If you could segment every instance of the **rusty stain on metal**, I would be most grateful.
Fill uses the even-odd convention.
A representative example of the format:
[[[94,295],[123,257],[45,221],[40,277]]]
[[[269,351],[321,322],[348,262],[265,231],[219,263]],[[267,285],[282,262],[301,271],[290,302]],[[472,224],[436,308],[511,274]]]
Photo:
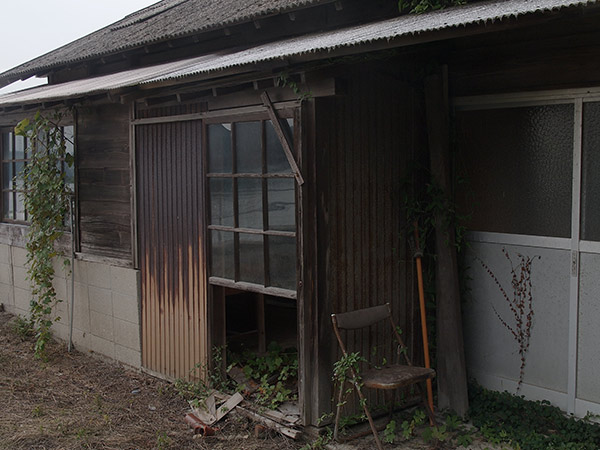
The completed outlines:
[[[199,121],[137,125],[136,138],[140,267],[142,282],[142,360],[144,367],[171,378],[186,378],[198,376],[196,364],[206,361],[207,353],[205,258],[203,248],[203,193],[201,153],[201,125]]]

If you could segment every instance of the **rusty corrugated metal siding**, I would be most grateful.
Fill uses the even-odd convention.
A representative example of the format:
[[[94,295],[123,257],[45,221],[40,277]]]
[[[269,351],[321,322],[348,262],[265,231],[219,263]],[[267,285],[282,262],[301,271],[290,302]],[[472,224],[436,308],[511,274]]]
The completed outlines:
[[[206,295],[206,274],[203,244],[203,196],[201,142],[201,121],[190,121],[136,126],[137,185],[138,189],[140,270],[142,278],[142,362],[144,367],[171,378],[187,378],[195,364],[206,361],[207,352]]]

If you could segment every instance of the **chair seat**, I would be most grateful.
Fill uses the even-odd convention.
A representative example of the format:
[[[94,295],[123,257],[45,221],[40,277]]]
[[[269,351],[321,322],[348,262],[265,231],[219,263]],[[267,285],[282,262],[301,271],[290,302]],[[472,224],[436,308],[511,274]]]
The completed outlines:
[[[361,374],[364,386],[368,388],[383,389],[394,389],[406,386],[435,377],[435,371],[428,368],[404,365],[392,365],[377,369],[370,369]]]

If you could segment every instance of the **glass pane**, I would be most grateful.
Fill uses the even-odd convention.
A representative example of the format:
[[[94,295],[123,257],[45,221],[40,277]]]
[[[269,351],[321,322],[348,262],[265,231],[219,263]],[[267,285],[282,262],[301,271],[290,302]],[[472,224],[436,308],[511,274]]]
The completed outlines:
[[[237,173],[262,173],[262,153],[261,148],[262,144],[261,133],[261,122],[241,122],[235,124],[236,148],[236,169]]]
[[[271,121],[266,121],[266,145],[267,167],[267,173],[290,173],[291,169],[280,141],[275,131]],[[289,127],[289,134],[290,142],[293,142],[293,119],[290,118],[285,121]]]
[[[268,179],[268,200],[269,222],[269,229],[283,231],[295,231],[295,179],[291,178],[282,178],[280,179]]]
[[[65,181],[66,187],[71,191],[69,192],[74,192],[74,166],[69,167],[69,166],[65,161],[64,165],[65,177]]]
[[[264,285],[264,267],[263,244],[263,236],[259,235],[239,233],[239,247],[240,277],[239,281],[254,283]]]
[[[584,240],[600,241],[600,177],[597,175],[600,174],[600,103],[584,103],[583,116],[582,170],[581,207],[581,238]]]
[[[15,159],[25,159],[26,142],[24,137],[22,136],[15,136]]]
[[[269,242],[270,285],[291,290],[296,290],[296,242],[295,238],[275,236],[268,236]]]
[[[19,189],[23,188],[24,184],[23,179],[23,174],[22,172],[25,166],[25,162],[23,161],[18,161],[14,163],[16,164],[15,165],[16,187]]]
[[[238,200],[238,226],[241,228],[263,229],[263,215],[262,192],[262,179],[250,178],[238,178],[237,182]]]
[[[17,196],[16,215],[16,220],[24,221],[25,219],[25,209],[23,195],[22,193],[17,193],[16,198]]]
[[[63,128],[63,133],[65,140],[66,153],[72,155],[74,155],[74,127],[72,126],[66,126],[64,127]]]
[[[211,230],[211,271],[210,269],[211,276],[219,277],[233,280],[235,271],[234,262],[234,233],[230,232]]]
[[[2,195],[3,214],[3,218],[14,219],[13,192],[3,192]]]
[[[569,237],[571,229],[572,162],[574,118],[573,104],[563,104],[487,110],[457,112],[456,123],[459,157],[459,172],[468,182],[458,186],[458,201],[462,213],[473,213],[468,226],[471,230],[562,237]]]
[[[12,149],[12,133],[2,133],[2,148],[3,150],[2,155],[2,159],[6,160],[11,159],[13,154]]]
[[[9,162],[10,163],[2,163],[2,189],[8,189],[12,188],[13,184],[13,176],[14,178],[13,169],[13,163]]]
[[[231,124],[213,124],[208,126],[208,169],[210,173],[232,173],[232,160],[231,137]]]
[[[210,178],[211,223],[213,225],[234,226],[233,199],[233,183],[231,178]]]

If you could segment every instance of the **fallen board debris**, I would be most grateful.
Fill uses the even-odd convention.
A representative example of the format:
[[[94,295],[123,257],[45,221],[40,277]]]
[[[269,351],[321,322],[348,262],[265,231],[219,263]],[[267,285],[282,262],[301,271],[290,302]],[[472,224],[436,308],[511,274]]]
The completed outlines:
[[[205,436],[209,436],[215,431],[211,426],[218,422],[229,413],[234,410],[246,417],[257,422],[262,426],[276,431],[284,435],[293,439],[297,439],[301,436],[302,432],[299,428],[300,420],[299,415],[291,414],[288,409],[285,414],[279,411],[271,410],[262,408],[258,410],[255,405],[250,402],[244,400],[240,392],[230,396],[214,390],[203,402],[189,402],[193,412],[186,415],[185,420],[193,429],[195,434],[199,434]]]

